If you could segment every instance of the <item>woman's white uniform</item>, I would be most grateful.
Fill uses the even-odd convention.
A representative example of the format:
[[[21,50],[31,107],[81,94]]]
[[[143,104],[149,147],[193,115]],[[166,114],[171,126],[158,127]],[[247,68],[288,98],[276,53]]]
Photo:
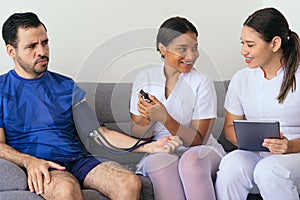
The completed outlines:
[[[245,199],[253,186],[257,185],[263,198],[269,200],[292,200],[299,199],[300,179],[300,154],[277,154],[236,150],[225,156],[221,162],[219,171],[217,176],[216,189],[219,200],[228,199]],[[264,71],[260,68],[246,68],[237,72],[232,79],[229,86],[224,106],[227,111],[235,115],[242,116],[250,120],[256,119],[265,120],[278,120],[280,123],[280,130],[289,140],[297,138],[300,138],[300,73],[299,68],[295,75],[297,83],[296,84],[297,88],[295,92],[290,92],[282,104],[279,103],[277,99],[283,78],[284,68],[279,69],[275,78],[268,80],[264,77]]]
[[[162,102],[171,116],[180,123],[186,126],[190,126],[191,121],[194,120],[216,118],[217,108],[217,103],[215,89],[212,80],[207,76],[201,73],[197,70],[193,68],[190,73],[181,73],[177,83],[169,97],[165,99],[165,84],[166,80],[163,66],[148,69],[141,72],[135,78],[132,90],[130,106],[130,112],[136,115],[140,115],[137,109],[138,95],[139,91],[142,89],[146,92],[155,96],[158,100]],[[225,153],[222,147],[211,134],[206,144],[206,145],[211,147],[211,149],[217,152],[220,157],[223,157]],[[157,122],[153,128],[154,128],[155,139],[171,134],[169,132],[162,123]],[[137,172],[144,173],[143,170]],[[140,166],[142,169],[142,163]]]

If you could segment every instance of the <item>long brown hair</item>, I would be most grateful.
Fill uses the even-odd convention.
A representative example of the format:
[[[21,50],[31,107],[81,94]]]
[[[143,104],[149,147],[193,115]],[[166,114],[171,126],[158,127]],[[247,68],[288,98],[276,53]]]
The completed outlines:
[[[290,90],[293,92],[296,90],[296,81],[295,74],[298,68],[300,60],[300,47],[299,36],[295,32],[290,30],[289,25],[286,19],[283,14],[274,8],[265,8],[256,11],[251,15],[246,20],[243,25],[253,28],[266,42],[271,42],[275,36],[279,36],[282,41],[281,47],[283,51],[283,55],[281,59],[281,65],[284,65],[284,75],[280,91],[277,97],[279,103],[283,103],[288,94]]]

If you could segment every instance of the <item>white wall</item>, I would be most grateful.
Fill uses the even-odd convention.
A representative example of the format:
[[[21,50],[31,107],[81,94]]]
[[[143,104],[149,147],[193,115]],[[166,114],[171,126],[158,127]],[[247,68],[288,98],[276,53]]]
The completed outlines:
[[[272,6],[278,9],[284,14],[288,21],[290,26],[290,29],[298,33],[299,36],[300,34],[300,20],[299,22],[300,16],[299,9],[300,5],[300,1],[298,0],[264,0],[263,2],[263,6],[266,7]]]
[[[84,1],[74,0],[0,0],[0,20],[1,26],[8,16],[15,12],[24,11],[32,11],[38,14],[47,27],[50,40],[51,55],[49,69],[70,76],[79,81],[120,81],[124,82],[131,81],[137,71],[144,67],[161,64],[160,56],[155,49],[155,37],[159,26],[166,18],[177,15],[187,17],[199,30],[200,57],[196,65],[199,70],[209,73],[215,80],[230,79],[236,70],[246,66],[240,54],[240,32],[242,24],[248,15],[258,8],[273,4],[284,10],[293,28],[300,30],[299,24],[296,20],[300,14],[296,12],[295,0],[268,0],[255,0],[251,1],[231,0],[183,0],[153,0],[149,1],[133,0],[88,0]],[[4,42],[1,40],[0,57],[0,73],[6,72],[14,66],[5,51]]]

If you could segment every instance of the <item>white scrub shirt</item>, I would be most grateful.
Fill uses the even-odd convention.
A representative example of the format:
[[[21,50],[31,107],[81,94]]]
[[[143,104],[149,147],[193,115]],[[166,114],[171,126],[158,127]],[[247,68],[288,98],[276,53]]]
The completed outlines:
[[[275,77],[269,80],[264,77],[264,71],[260,68],[244,68],[236,73],[231,80],[225,100],[224,106],[227,111],[235,115],[241,116],[245,115],[245,118],[249,120],[279,120],[281,132],[289,139],[300,138],[300,90],[299,86],[300,74],[299,68],[296,74],[296,85],[297,87],[295,92],[289,92],[284,102],[280,104],[277,99],[283,78],[284,72],[284,68],[280,69]]]
[[[164,66],[156,67],[145,70],[139,73],[136,77],[133,83],[130,106],[130,112],[136,115],[140,115],[137,109],[138,94],[141,89],[155,96],[160,101],[161,101],[168,111],[171,116],[182,125],[189,126],[192,120],[208,119],[217,117],[217,103],[216,94],[213,82],[208,76],[200,72],[194,68],[188,73],[181,73],[177,83],[172,92],[166,100],[165,95],[165,85],[166,79],[164,73]],[[155,136],[154,140],[164,136],[171,135],[162,123],[156,123],[154,127]],[[206,145],[219,146],[216,140],[211,134]],[[220,151],[223,152],[223,150],[220,146]]]

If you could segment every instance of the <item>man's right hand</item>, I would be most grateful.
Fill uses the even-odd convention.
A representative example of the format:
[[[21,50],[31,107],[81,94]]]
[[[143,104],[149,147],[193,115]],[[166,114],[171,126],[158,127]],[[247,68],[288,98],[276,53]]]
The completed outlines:
[[[65,170],[65,167],[53,162],[40,159],[31,156],[25,159],[24,160],[24,167],[26,168],[28,177],[28,183],[29,189],[31,192],[35,192],[39,195],[44,193],[44,183],[49,184],[51,180],[50,174],[49,172],[49,168],[51,168],[59,170]]]

